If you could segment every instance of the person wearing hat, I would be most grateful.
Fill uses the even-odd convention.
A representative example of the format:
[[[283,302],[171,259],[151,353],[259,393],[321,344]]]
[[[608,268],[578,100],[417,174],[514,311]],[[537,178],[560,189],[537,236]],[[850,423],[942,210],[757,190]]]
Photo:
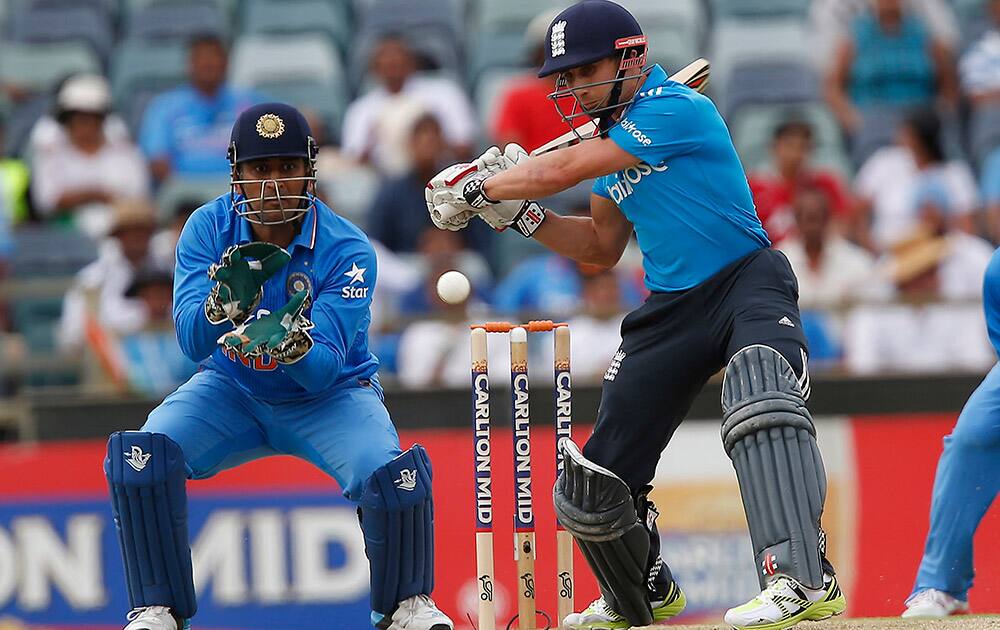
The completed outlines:
[[[646,65],[647,40],[639,24],[625,8],[609,0],[583,0],[561,11],[548,26],[545,61],[538,76],[556,75],[555,103],[568,125],[587,118],[598,119],[599,134],[573,146],[531,158],[519,146],[492,147],[473,163],[453,165],[431,180],[425,193],[431,218],[440,229],[461,229],[477,216],[497,229],[510,229],[576,261],[612,267],[619,261],[633,231],[642,252],[648,300],[623,320],[621,345],[605,375],[596,427],[582,450],[567,438],[559,441],[565,464],[553,494],[559,522],[574,535],[598,581],[602,596],[580,613],[568,614],[562,625],[573,630],[617,629],[658,623],[681,612],[686,599],[660,554],[650,484],[663,451],[707,379],[724,369],[722,439],[738,478],[751,537],[760,595],[726,612],[725,622],[737,628],[777,630],[842,613],[847,604],[826,554],[826,536],[820,524],[826,493],[826,477],[807,400],[810,391],[806,344],[797,302],[797,282],[786,257],[773,249],[756,213],[744,171],[723,119],[710,99],[671,79],[660,65]],[[589,217],[565,217],[546,210],[535,201],[593,178]]]
[[[377,274],[375,253],[364,232],[336,214],[315,195],[317,147],[306,119],[295,107],[275,102],[255,105],[240,113],[233,126],[228,153],[231,170],[231,190],[200,207],[187,220],[177,244],[173,312],[178,342],[186,357],[200,364],[200,370],[152,411],[140,431],[117,432],[110,437],[105,465],[132,609],[125,630],[178,630],[188,627],[197,610],[186,516],[186,483],[267,455],[288,454],[307,460],[337,481],[344,495],[358,510],[371,570],[370,622],[381,630],[453,630],[453,623],[429,598],[434,585],[433,514],[430,460],[420,444],[404,451],[385,407],[377,373],[379,361],[368,349],[370,305]],[[339,620],[337,627],[359,627],[358,621]],[[172,514],[168,523],[154,514]]]
[[[108,238],[100,243],[98,258],[79,272],[73,285],[64,298],[61,320],[57,330],[57,344],[62,351],[71,353],[81,350],[86,340],[85,327],[86,319],[91,318],[108,332],[118,335],[133,332],[144,327],[148,320],[148,315],[141,302],[127,295],[138,268],[157,265],[150,253],[150,239],[156,227],[155,212],[150,203],[144,200],[122,199],[112,205]]]
[[[66,80],[57,94],[55,117],[63,132],[38,145],[32,157],[32,192],[34,204],[41,215],[48,218],[67,217],[87,236],[95,239],[106,236],[111,216],[111,205],[118,198],[134,199],[148,196],[150,191],[146,163],[138,149],[126,138],[110,139],[105,130],[105,120],[111,109],[111,98],[107,81],[99,75],[80,74]]]

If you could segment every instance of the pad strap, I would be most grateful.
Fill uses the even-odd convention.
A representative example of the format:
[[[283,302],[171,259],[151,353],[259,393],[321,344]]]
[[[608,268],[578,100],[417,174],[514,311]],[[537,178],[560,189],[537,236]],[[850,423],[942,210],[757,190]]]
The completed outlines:
[[[371,607],[374,612],[390,617],[400,601],[419,594],[429,595],[433,591],[434,568],[432,473],[430,459],[422,446],[414,446],[374,472],[366,482],[360,500],[362,525],[371,572]]]
[[[822,588],[824,564],[820,522],[826,494],[826,478],[812,420],[801,394],[798,381],[788,361],[772,347],[757,345],[744,348],[733,357],[726,369],[723,385],[723,443],[736,471],[753,544],[759,581],[762,589],[775,574],[789,575],[809,588]]]
[[[124,565],[128,593],[131,607],[167,606],[178,616],[185,619],[193,617],[197,609],[193,579],[191,553],[188,540],[185,461],[180,447],[166,435],[136,431],[112,433],[104,466],[109,486],[113,513]]]
[[[564,468],[557,480],[553,495],[558,521],[573,535],[598,581],[605,600],[614,611],[624,616],[634,626],[649,626],[653,621],[647,586],[649,579],[647,567],[650,549],[649,533],[639,519],[633,498],[626,484],[615,474],[588,460],[570,439],[564,437],[559,444],[564,456]]]

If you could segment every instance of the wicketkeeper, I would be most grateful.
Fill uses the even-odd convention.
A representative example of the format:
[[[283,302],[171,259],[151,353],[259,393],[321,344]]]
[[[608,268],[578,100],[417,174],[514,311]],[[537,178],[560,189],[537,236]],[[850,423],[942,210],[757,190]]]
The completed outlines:
[[[825,537],[820,524],[827,482],[806,402],[809,392],[806,345],[797,305],[797,282],[786,258],[773,249],[755,211],[747,181],[726,126],[711,100],[670,79],[659,65],[646,66],[646,37],[629,11],[608,0],[586,0],[561,11],[548,28],[546,58],[538,76],[558,75],[554,101],[574,103],[562,116],[572,127],[587,117],[600,119],[599,137],[531,159],[516,145],[490,149],[475,162],[446,168],[428,184],[427,200],[432,219],[443,229],[461,229],[477,216],[498,230],[511,229],[577,261],[614,267],[634,231],[643,255],[645,283],[653,295],[622,324],[622,344],[605,379],[596,428],[581,452],[570,440],[561,444],[567,461],[553,492],[558,519],[575,537],[599,583],[602,596],[582,612],[567,616],[564,627],[575,629],[609,629],[648,625],[678,615],[686,601],[660,556],[654,509],[647,498],[658,460],[698,392],[712,375],[724,368],[722,440],[738,476],[762,592],[747,603],[729,610],[724,619],[734,627],[778,630],[844,612],[845,600],[825,552]],[[530,200],[545,197],[592,178],[591,217],[561,217]]]
[[[234,124],[229,151],[232,190],[198,209],[187,221],[177,246],[173,313],[180,347],[190,359],[201,362],[201,370],[153,410],[141,430],[112,434],[105,463],[132,609],[126,630],[177,630],[188,627],[196,609],[187,524],[186,479],[202,479],[257,458],[279,454],[294,455],[314,464],[338,482],[346,498],[358,505],[371,573],[371,623],[382,630],[453,630],[453,624],[430,600],[434,579],[433,514],[430,460],[419,444],[404,452],[386,409],[376,371],[379,363],[368,347],[369,309],[376,279],[376,257],[366,235],[315,196],[317,148],[303,114],[283,103],[264,103],[244,111]],[[344,620],[329,619],[329,628],[344,627]]]

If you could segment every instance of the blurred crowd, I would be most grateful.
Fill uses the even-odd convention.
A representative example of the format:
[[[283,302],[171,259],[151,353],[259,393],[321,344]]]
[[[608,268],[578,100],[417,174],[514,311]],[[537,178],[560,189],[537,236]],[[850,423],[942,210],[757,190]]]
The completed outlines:
[[[644,299],[640,253],[633,242],[615,270],[578,265],[512,233],[494,233],[481,223],[459,233],[435,230],[426,215],[423,184],[445,165],[472,157],[491,143],[519,142],[529,150],[566,131],[548,96],[553,84],[533,76],[542,54],[547,25],[563,2],[461,0],[0,0],[0,392],[10,394],[20,387],[81,386],[161,394],[195,370],[176,348],[170,318],[173,249],[186,219],[200,204],[229,190],[228,141],[232,121],[243,108],[266,99],[287,101],[306,111],[320,147],[318,194],[336,210],[368,231],[380,259],[371,338],[385,379],[412,388],[466,386],[468,377],[468,322],[487,319],[565,318],[573,329],[574,379],[598,383],[617,347],[621,318]],[[648,31],[651,58],[673,71],[699,55],[712,59],[711,95],[725,116],[745,166],[758,213],[776,247],[787,255],[797,275],[812,368],[857,373],[983,371],[996,361],[987,339],[980,303],[983,272],[1000,236],[1000,0],[623,0]],[[475,289],[466,304],[446,305],[437,298],[433,283],[449,268],[464,271]],[[560,213],[589,213],[589,185],[543,201]],[[544,362],[547,348],[532,349]]]

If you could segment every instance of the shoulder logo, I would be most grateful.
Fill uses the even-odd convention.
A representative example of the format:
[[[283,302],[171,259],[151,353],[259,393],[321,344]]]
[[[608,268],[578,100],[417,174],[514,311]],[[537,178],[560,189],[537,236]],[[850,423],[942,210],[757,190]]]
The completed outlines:
[[[552,57],[560,56],[566,53],[565,42],[565,29],[568,23],[564,20],[552,24],[550,39],[550,53]]]
[[[125,461],[137,472],[141,472],[146,466],[151,457],[151,453],[144,453],[140,447],[134,444],[131,448],[130,452],[125,452]]]
[[[354,286],[356,282],[363,284],[365,281],[364,275],[367,270],[367,267],[358,267],[356,263],[352,263],[352,268],[343,274],[350,278],[348,285],[342,288],[341,294],[344,299],[359,299],[368,297],[369,287],[365,286]]]
[[[364,273],[368,270],[364,267],[358,267],[356,263],[352,263],[352,268],[342,275],[352,278],[351,279],[349,284],[361,283],[365,282]]]
[[[400,478],[394,482],[401,490],[408,491],[412,491],[415,489],[417,481],[417,475],[415,470],[405,469],[406,468],[400,470]]]

